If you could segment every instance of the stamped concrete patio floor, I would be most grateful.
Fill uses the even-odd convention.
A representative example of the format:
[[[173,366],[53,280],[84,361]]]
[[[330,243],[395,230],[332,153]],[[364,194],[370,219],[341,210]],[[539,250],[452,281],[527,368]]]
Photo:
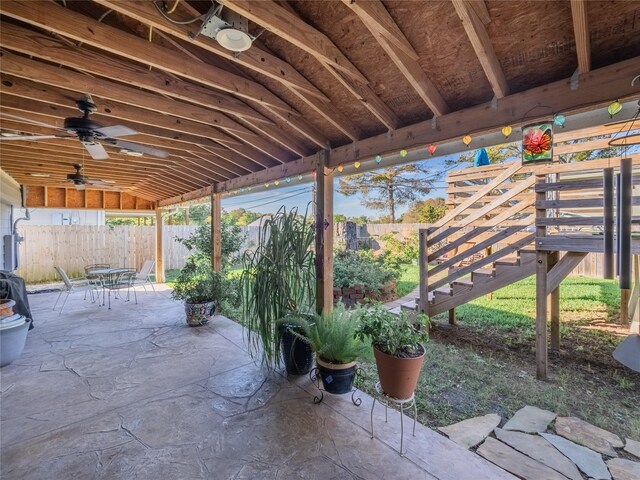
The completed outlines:
[[[399,457],[399,413],[389,410],[389,423],[384,423],[384,407],[375,407],[376,439],[369,437],[369,416],[372,398],[362,394],[363,405],[355,407],[348,396],[327,396],[322,404],[313,404],[313,387],[306,377],[288,379],[280,373],[270,373],[252,360],[244,347],[242,327],[221,316],[205,327],[189,328],[184,323],[182,305],[171,301],[168,288],[160,286],[158,294],[138,292],[139,304],[115,300],[111,311],[83,299],[81,294],[72,295],[62,315],[51,310],[56,294],[39,294],[30,296],[35,325],[20,359],[0,370],[0,415],[1,470],[2,479],[297,479],[456,479],[492,480],[516,478],[420,424],[415,437],[405,428],[406,458]]]

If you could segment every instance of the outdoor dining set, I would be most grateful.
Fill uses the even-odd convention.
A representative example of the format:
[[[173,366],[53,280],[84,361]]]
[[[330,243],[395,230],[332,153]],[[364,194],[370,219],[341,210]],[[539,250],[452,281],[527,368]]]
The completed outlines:
[[[139,271],[135,269],[123,267],[113,267],[109,264],[92,264],[84,267],[85,275],[79,278],[70,279],[65,270],[58,266],[54,267],[64,284],[52,308],[55,310],[63,294],[67,293],[60,308],[61,313],[70,295],[76,292],[84,292],[85,301],[88,293],[92,302],[96,302],[101,306],[107,305],[111,310],[111,292],[114,292],[114,299],[119,298],[121,293],[126,291],[125,301],[129,301],[131,291],[137,304],[136,286],[142,286],[146,292],[146,285],[150,286],[155,294],[155,288],[151,280],[152,271],[155,263],[153,260],[146,260]]]

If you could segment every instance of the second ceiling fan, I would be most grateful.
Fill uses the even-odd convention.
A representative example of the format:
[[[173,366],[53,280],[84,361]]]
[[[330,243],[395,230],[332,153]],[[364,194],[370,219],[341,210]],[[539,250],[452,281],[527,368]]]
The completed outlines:
[[[125,153],[130,152],[162,158],[169,157],[166,151],[131,142],[118,139],[118,137],[139,134],[136,130],[123,125],[103,126],[89,117],[98,110],[90,95],[87,95],[76,101],[77,108],[83,113],[83,117],[69,117],[64,119],[63,128],[41,123],[3,112],[1,115],[34,124],[63,131],[78,138],[91,157],[96,160],[101,160],[110,158],[102,144],[110,145],[121,148]],[[36,141],[41,139],[72,138],[68,135],[12,135],[0,137],[1,141],[16,141],[23,140]]]

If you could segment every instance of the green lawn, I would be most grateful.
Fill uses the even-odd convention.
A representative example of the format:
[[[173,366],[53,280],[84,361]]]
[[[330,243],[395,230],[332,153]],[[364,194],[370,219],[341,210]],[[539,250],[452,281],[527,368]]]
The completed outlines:
[[[535,276],[494,292],[492,300],[484,296],[456,309],[458,326],[449,328],[445,313],[434,319],[434,332],[428,345],[425,364],[416,394],[420,421],[431,427],[446,425],[467,418],[492,412],[508,417],[524,405],[533,405],[552,410],[561,415],[574,415],[619,434],[640,440],[640,417],[637,413],[637,400],[640,396],[640,375],[619,367],[610,356],[626,327],[618,325],[619,291],[615,281],[577,277],[566,278],[561,287],[561,352],[551,356],[550,380],[545,382],[535,380]],[[371,391],[377,379],[374,360],[370,357],[362,360],[367,378],[361,388]],[[409,270],[405,274],[405,281],[411,286],[410,275],[415,274]]]
[[[406,266],[397,282],[397,296],[402,297],[408,294],[416,288],[419,284],[419,269],[418,265],[411,264]]]

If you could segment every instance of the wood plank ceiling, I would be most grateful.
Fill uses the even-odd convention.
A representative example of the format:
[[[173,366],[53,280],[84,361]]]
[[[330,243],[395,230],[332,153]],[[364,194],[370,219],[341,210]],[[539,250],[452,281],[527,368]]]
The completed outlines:
[[[529,1],[523,2],[451,0],[422,2],[394,0],[277,1],[221,0],[224,9],[248,18],[249,32],[257,38],[250,49],[237,55],[198,32],[213,2],[184,0],[2,1],[0,7],[1,82],[0,129],[5,138],[0,144],[0,167],[23,185],[69,186],[66,176],[77,162],[84,165],[87,176],[110,182],[113,187],[155,202],[296,161],[325,149],[335,149],[379,135],[453,113],[563,79],[640,56],[640,1]],[[76,137],[8,141],[8,134],[59,135],[65,117],[80,117],[74,101],[89,93],[98,107],[92,118],[104,126],[123,124],[139,132],[122,139],[167,151],[167,158],[130,156],[107,144],[108,160],[92,160]]]

